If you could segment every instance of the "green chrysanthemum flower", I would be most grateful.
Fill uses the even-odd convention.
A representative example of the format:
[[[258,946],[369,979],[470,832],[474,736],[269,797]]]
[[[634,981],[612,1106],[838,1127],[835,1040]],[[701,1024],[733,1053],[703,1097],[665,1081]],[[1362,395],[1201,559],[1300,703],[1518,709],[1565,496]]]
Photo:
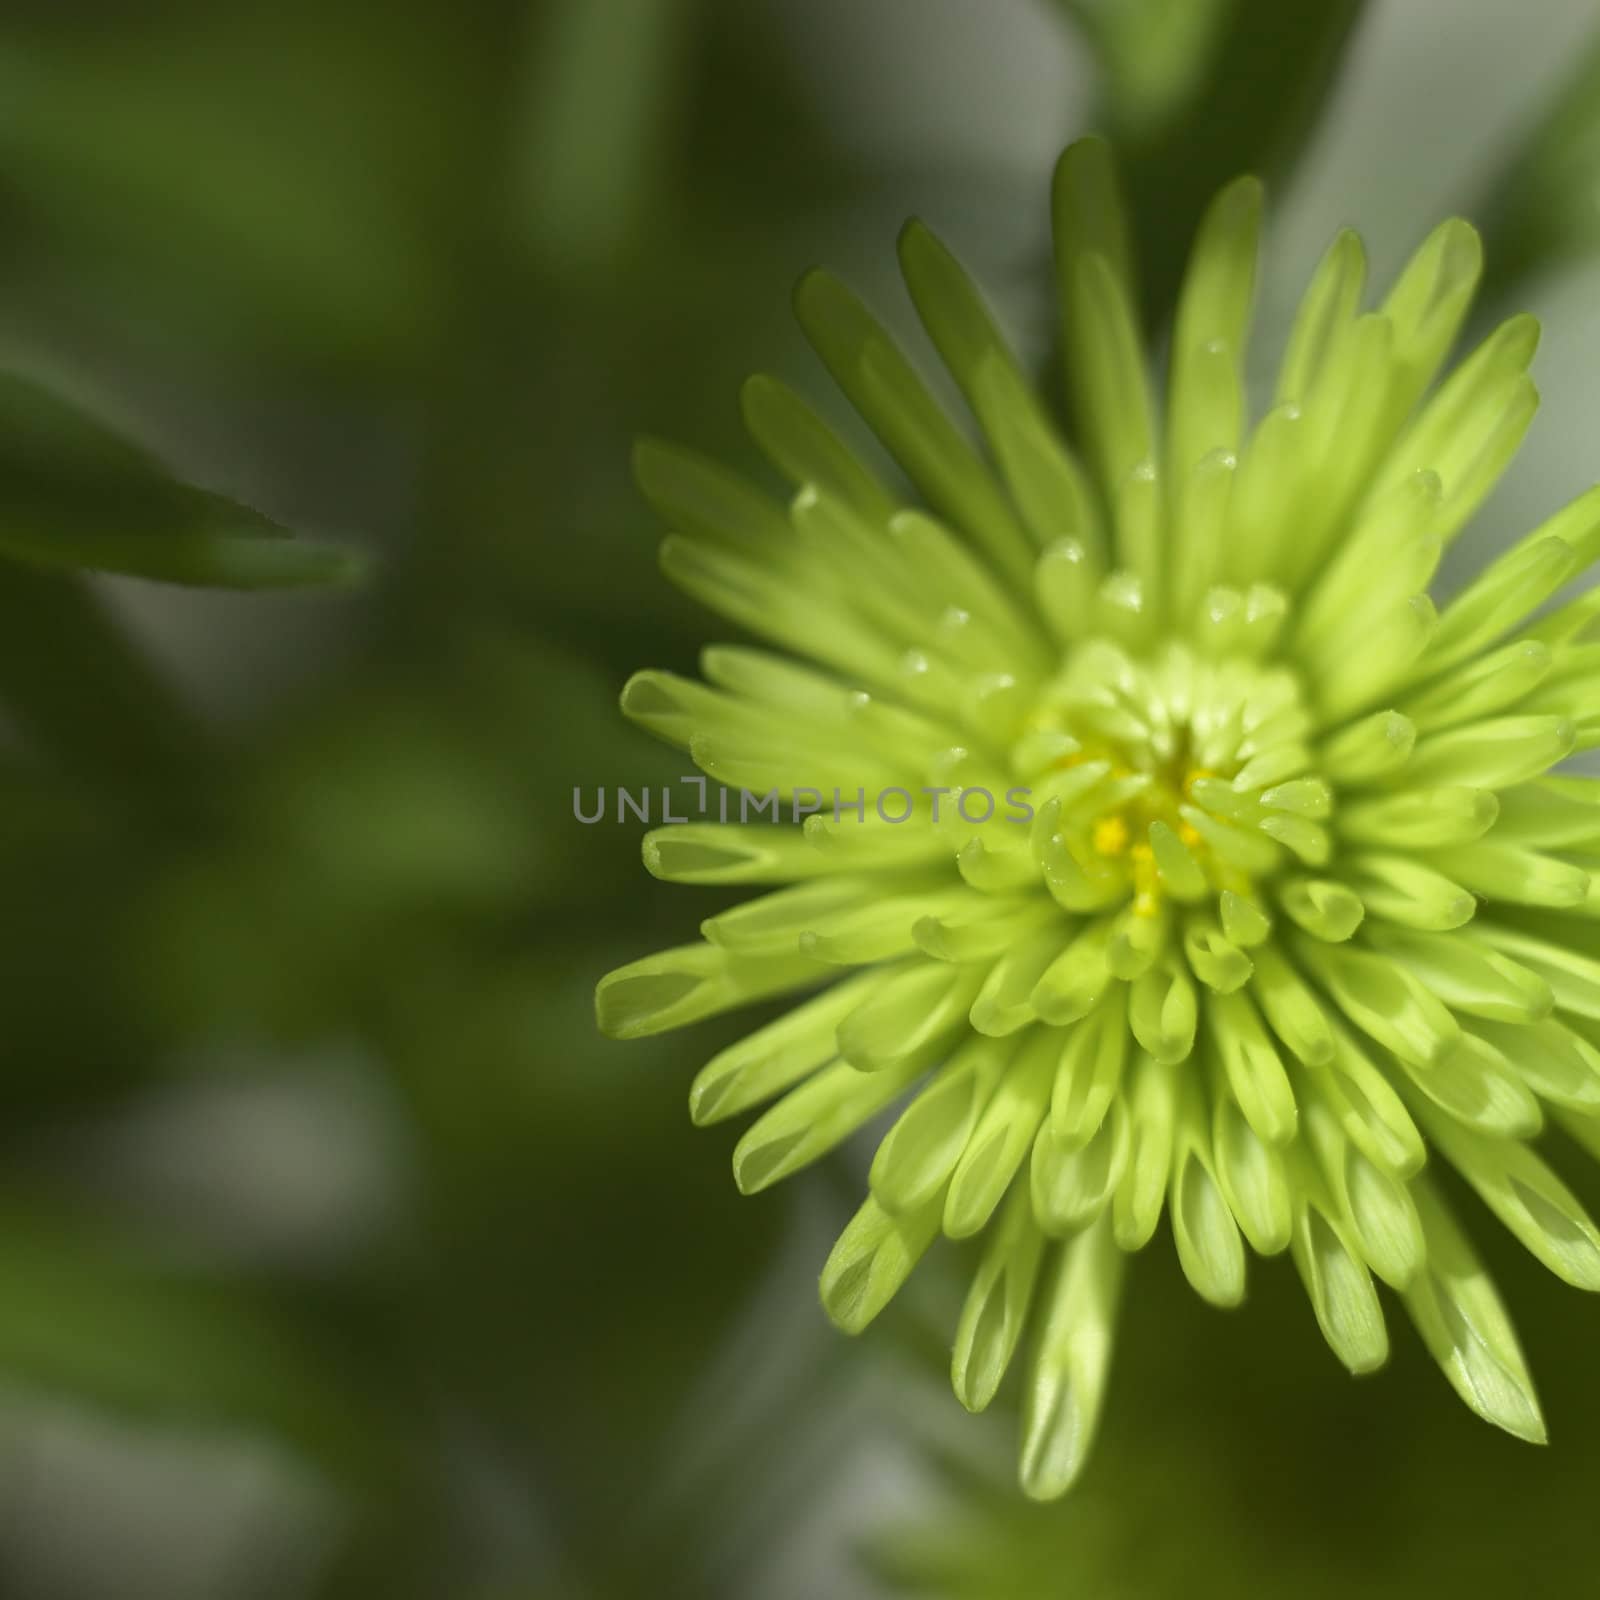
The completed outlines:
[[[1244,178],[1221,193],[1204,221],[1175,316],[1163,427],[1145,374],[1122,214],[1106,147],[1085,140],[1062,158],[1053,211],[1075,450],[1064,441],[960,267],[923,226],[903,233],[901,261],[921,321],[978,422],[986,454],[969,443],[858,300],[820,271],[799,286],[797,316],[826,366],[927,504],[907,507],[787,388],[759,377],[744,392],[749,430],[796,492],[787,510],[712,465],[654,445],[638,456],[645,493],[676,531],[662,549],[665,570],[702,602],[813,665],[737,646],[705,652],[706,686],[651,672],[629,682],[623,709],[722,784],[815,809],[802,826],[696,821],[649,834],[646,865],[674,882],[788,885],[709,919],[700,942],[623,967],[599,985],[598,1018],[612,1035],[639,1036],[791,990],[821,990],[713,1060],[694,1082],[692,1114],[707,1123],[781,1095],[738,1143],[734,1173],[747,1193],[794,1172],[909,1095],[871,1162],[870,1193],[822,1271],[823,1304],[846,1332],[871,1322],[939,1234],[985,1241],[954,1341],[953,1387],[970,1409],[987,1405],[1027,1331],[1021,1479],[1033,1496],[1060,1494],[1078,1474],[1100,1412],[1126,1255],[1148,1242],[1165,1207],[1184,1274],[1215,1305],[1242,1300],[1247,1252],[1291,1252],[1325,1339],[1353,1373],[1381,1365],[1388,1343],[1374,1277],[1394,1288],[1449,1380],[1472,1409],[1521,1438],[1543,1439],[1539,1407],[1506,1312],[1425,1166],[1443,1156],[1536,1256],[1574,1286],[1600,1289],[1600,1234],[1530,1143],[1549,1115],[1600,1156],[1600,780],[1548,772],[1600,736],[1600,592],[1540,610],[1600,556],[1600,490],[1561,511],[1438,611],[1425,592],[1442,554],[1508,464],[1535,410],[1532,319],[1508,321],[1424,399],[1463,323],[1481,266],[1477,234],[1454,220],[1428,238],[1377,311],[1363,312],[1364,250],[1352,232],[1334,241],[1296,317],[1270,411],[1247,431],[1242,366],[1260,223],[1260,186]]]

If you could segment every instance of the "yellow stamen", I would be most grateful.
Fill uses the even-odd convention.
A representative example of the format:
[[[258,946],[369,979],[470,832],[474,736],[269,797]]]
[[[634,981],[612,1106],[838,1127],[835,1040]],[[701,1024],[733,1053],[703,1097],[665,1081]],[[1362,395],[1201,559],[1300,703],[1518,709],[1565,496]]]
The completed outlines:
[[[1155,917],[1160,909],[1161,899],[1159,876],[1152,848],[1148,843],[1142,841],[1131,848],[1130,856],[1135,894],[1132,907],[1135,915],[1147,918]]]
[[[1119,814],[1102,818],[1095,826],[1092,837],[1093,848],[1100,855],[1110,857],[1121,855],[1128,848],[1130,835],[1126,821]]]

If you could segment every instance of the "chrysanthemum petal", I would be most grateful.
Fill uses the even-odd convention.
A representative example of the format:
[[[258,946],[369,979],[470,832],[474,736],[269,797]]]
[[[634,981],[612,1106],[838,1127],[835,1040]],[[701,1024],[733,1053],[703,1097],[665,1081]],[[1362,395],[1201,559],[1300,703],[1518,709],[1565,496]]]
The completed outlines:
[[[809,487],[840,499],[868,524],[884,524],[897,508],[894,500],[825,421],[789,387],[771,376],[759,375],[748,379],[740,393],[745,425],[768,459],[800,489]]]
[[[1276,388],[1276,403],[1303,400],[1309,395],[1323,370],[1348,335],[1360,308],[1367,271],[1365,250],[1359,235],[1349,228],[1339,232],[1321,261],[1301,301],[1288,338]]]
[[[1279,894],[1279,901],[1294,922],[1308,933],[1326,942],[1339,943],[1352,937],[1365,918],[1365,905],[1357,894],[1345,884],[1323,879],[1299,878],[1286,882]]]
[[[1591,1291],[1600,1290],[1600,1234],[1579,1201],[1539,1157],[1524,1144],[1511,1139],[1487,1137],[1421,1107],[1430,1137],[1505,1226],[1553,1273],[1575,1287]]]
[[[1225,1081],[1214,1083],[1212,1137],[1216,1180],[1227,1205],[1254,1250],[1263,1255],[1275,1255],[1287,1247],[1291,1236],[1292,1210],[1289,1186],[1280,1150],[1262,1141],[1246,1120]]]
[[[1103,491],[1110,497],[1139,468],[1154,470],[1154,435],[1149,391],[1133,305],[1108,260],[1096,251],[1086,251],[1072,263],[1066,289],[1072,310],[1072,355],[1084,435]],[[1131,552],[1122,544],[1119,530],[1118,555],[1154,557],[1155,551]],[[1130,563],[1135,574],[1146,579],[1154,575],[1150,566]]]
[[[1440,475],[1445,497],[1435,526],[1446,540],[1457,531],[1484,496],[1516,447],[1538,401],[1526,372],[1538,344],[1539,326],[1533,317],[1519,316],[1502,325],[1463,362],[1428,402],[1395,447],[1378,480],[1379,492],[1418,470],[1431,469]]]
[[[1368,851],[1348,858],[1345,868],[1350,885],[1361,898],[1370,913],[1407,927],[1432,931],[1446,931],[1464,926],[1476,914],[1476,900],[1464,886],[1437,870],[1409,858]]]
[[[696,1125],[705,1126],[748,1109],[780,1093],[832,1059],[836,1053],[835,1035],[839,1022],[885,981],[888,974],[876,969],[840,981],[718,1053],[696,1076],[689,1095],[691,1116]]]
[[[1315,1066],[1331,1061],[1334,1053],[1334,1040],[1330,1023],[1318,998],[1277,948],[1267,945],[1257,952],[1251,992],[1277,1037],[1302,1064]]]
[[[1243,398],[1241,376],[1253,295],[1262,208],[1260,181],[1247,176],[1224,188],[1210,205],[1197,234],[1176,311],[1170,361],[1167,463],[1172,481],[1179,481],[1211,451],[1238,449]]]
[[[602,980],[596,990],[596,1019],[602,1032],[613,1038],[631,1039],[683,1026],[733,1008],[817,982],[827,969],[797,952],[746,959],[705,943],[678,947],[642,959],[614,971]]]
[[[1451,1047],[1426,1069],[1412,1062],[1402,1062],[1411,1085],[1457,1122],[1500,1139],[1527,1138],[1539,1132],[1544,1120],[1539,1103],[1507,1058],[1482,1036],[1465,1031]]]
[[[1387,402],[1397,423],[1405,417],[1433,380],[1463,324],[1482,271],[1483,245],[1474,227],[1456,217],[1439,225],[1416,251],[1383,303],[1382,310],[1395,327],[1394,370]]]
[[[1415,747],[1416,727],[1410,720],[1396,711],[1390,710],[1372,714],[1342,730],[1327,741],[1319,751],[1319,766],[1334,782],[1355,785],[1373,781],[1396,771],[1408,761]]]
[[[1124,1256],[1112,1240],[1109,1226],[1103,1221],[1061,1250],[1023,1408],[1023,1433],[1018,1475],[1024,1492],[1035,1500],[1049,1500],[1067,1492],[1081,1471],[1096,1433],[1113,1347],[1113,1334],[1124,1270]]]
[[[1521,1024],[1537,1022],[1548,1016],[1554,1005],[1554,995],[1548,983],[1536,973],[1467,934],[1445,936],[1386,926],[1374,929],[1372,939],[1380,951],[1411,969],[1453,1010],[1481,1018]]]
[[[897,1098],[919,1069],[913,1061],[887,1071],[864,1073],[844,1062],[836,1062],[785,1095],[747,1130],[734,1149],[733,1168],[736,1183],[742,1194],[756,1194],[830,1152]]]
[[[944,1206],[943,1229],[952,1238],[970,1237],[982,1231],[1024,1162],[1047,1112],[1061,1046],[1049,1029],[1037,1029],[1026,1036],[983,1111],[957,1165]]]
[[[1582,1017],[1600,1019],[1600,961],[1540,937],[1497,923],[1483,922],[1475,930],[1480,937],[1495,948],[1545,979],[1554,993],[1557,1007]]]
[[[688,450],[661,441],[645,439],[635,446],[633,461],[635,479],[650,506],[675,531],[740,551],[760,550],[763,546],[782,551],[786,546],[786,520],[782,508],[768,496],[721,465]]]
[[[1047,1233],[1067,1238],[1093,1223],[1109,1205],[1126,1166],[1131,1134],[1122,1100],[1112,1100],[1107,1115],[1088,1142],[1070,1148],[1057,1139],[1048,1119],[1040,1130],[1033,1145],[1029,1185],[1035,1217]]]
[[[1249,1124],[1269,1144],[1286,1144],[1296,1133],[1298,1114],[1294,1092],[1282,1059],[1253,1004],[1244,991],[1212,999],[1206,1009],[1212,1047],[1216,1050],[1230,1085]]]
[[[953,967],[937,962],[924,962],[898,971],[853,1009],[839,1024],[837,1035],[839,1053],[861,1071],[891,1070],[908,1061],[930,1066],[960,1034],[966,1012],[983,978],[983,967]]]
[[[1456,666],[1487,649],[1562,588],[1568,579],[1600,559],[1600,490],[1588,491],[1486,568],[1445,610],[1428,663],[1430,673]]]
[[[1414,1192],[1428,1242],[1428,1265],[1419,1279],[1405,1292],[1406,1305],[1428,1349],[1462,1399],[1478,1415],[1515,1436],[1538,1444],[1548,1437],[1538,1401],[1511,1323],[1495,1290],[1466,1239],[1429,1182],[1419,1178]]]
[[[1348,1241],[1371,1270],[1392,1288],[1403,1289],[1414,1279],[1425,1261],[1426,1249],[1421,1223],[1407,1185],[1381,1166],[1370,1161],[1347,1137],[1331,1110],[1319,1097],[1312,1097],[1305,1106],[1304,1122],[1309,1150],[1317,1161],[1330,1194],[1349,1227]]]
[[[870,1194],[838,1239],[822,1271],[819,1283],[821,1302],[831,1321],[843,1332],[854,1335],[863,1331],[894,1297],[937,1234],[940,1205],[939,1197],[915,1213],[897,1217],[884,1210]]]
[[[1303,968],[1315,976],[1356,1026],[1403,1061],[1424,1068],[1433,1064],[1460,1038],[1460,1026],[1447,1008],[1417,979],[1404,969],[1346,945],[1331,945],[1298,938],[1294,950]]]
[[[979,1119],[1013,1053],[1010,1043],[975,1036],[962,1045],[903,1111],[878,1146],[869,1175],[870,1186],[886,1209],[897,1214],[915,1211],[941,1193],[966,1148]]]
[[[1550,777],[1528,784],[1501,796],[1496,836],[1511,842],[1546,848],[1593,848],[1600,845],[1600,779],[1579,777]]]
[[[1198,1001],[1193,983],[1175,958],[1158,961],[1129,988],[1128,1025],[1136,1041],[1157,1061],[1170,1065],[1185,1061],[1193,1050],[1198,1017]]]
[[[962,525],[1013,579],[1023,581],[1029,559],[1029,544],[1002,491],[973,450],[928,391],[887,332],[847,288],[831,275],[817,268],[804,277],[795,292],[795,313],[803,331],[835,380],[937,512]]]
[[[1382,1311],[1367,1265],[1361,1255],[1349,1225],[1309,1168],[1309,1160],[1296,1152],[1295,1212],[1291,1240],[1293,1258],[1319,1326],[1329,1347],[1351,1373],[1362,1374],[1381,1368],[1388,1356],[1388,1341]]]
[[[835,869],[830,862],[813,849],[800,829],[730,823],[683,823],[651,831],[642,838],[643,862],[652,876],[668,882],[708,885],[737,884],[778,884],[819,876]]]
[[[1173,1237],[1183,1272],[1199,1295],[1222,1308],[1236,1305],[1244,1298],[1246,1267],[1239,1227],[1215,1177],[1210,1131],[1200,1088],[1192,1078],[1180,1083],[1174,1128],[1170,1202]]]
[[[1421,848],[1466,844],[1481,838],[1496,822],[1502,802],[1492,790],[1462,786],[1404,789],[1394,793],[1356,801],[1341,809],[1337,823],[1339,833],[1358,844]]]
[[[1422,729],[1429,733],[1494,716],[1527,700],[1550,675],[1557,662],[1549,647],[1539,640],[1525,639],[1508,645],[1431,681],[1423,691],[1405,696],[1404,709]]]
[[[1131,1251],[1142,1248],[1151,1238],[1159,1221],[1172,1171],[1174,1134],[1177,1109],[1177,1088],[1171,1071],[1141,1054],[1130,1064],[1126,1096],[1129,1108],[1130,1148],[1112,1206],[1114,1236],[1120,1248]]]
[[[1581,1114],[1600,1114],[1600,1051],[1587,1039],[1556,1018],[1549,1018],[1532,1026],[1477,1022],[1474,1029],[1512,1063],[1518,1075],[1542,1100]]]
[[[1423,1166],[1427,1154],[1421,1136],[1394,1087],[1389,1075],[1378,1068],[1346,1029],[1334,1022],[1335,1054],[1328,1066],[1306,1069],[1310,1088],[1330,1108],[1352,1143],[1370,1160],[1398,1178],[1408,1178]]]
[[[999,1220],[992,1226],[963,1306],[952,1349],[951,1379],[955,1395],[969,1411],[982,1412],[994,1397],[1017,1348],[1026,1323],[1045,1255],[1046,1241],[1034,1218],[1028,1186],[1017,1185],[1004,1203]]]
[[[1488,839],[1471,844],[1427,853],[1432,864],[1473,893],[1489,900],[1524,905],[1570,908],[1581,904],[1589,891],[1589,874],[1579,865],[1529,849]]]

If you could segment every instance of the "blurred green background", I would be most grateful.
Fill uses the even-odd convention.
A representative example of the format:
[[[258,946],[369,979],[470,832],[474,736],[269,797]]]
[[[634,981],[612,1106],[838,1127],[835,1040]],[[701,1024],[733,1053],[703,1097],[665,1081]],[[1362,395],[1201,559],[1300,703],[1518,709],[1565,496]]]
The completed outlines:
[[[789,285],[825,258],[903,327],[893,230],[915,211],[949,238],[1042,371],[1050,364],[1047,174],[1062,143],[1091,126],[1113,133],[1129,167],[1157,335],[1195,215],[1216,184],[1248,166],[1269,174],[1275,205],[1257,343],[1271,354],[1317,253],[1343,222],[1365,229],[1381,281],[1443,213],[1464,209],[1489,235],[1485,317],[1526,305],[1545,319],[1544,415],[1506,484],[1454,559],[1472,565],[1597,476],[1600,78],[1590,6],[1558,0],[800,0],[10,0],[0,30],[0,612],[0,1098],[0,1594],[32,1600],[341,1597],[539,1600],[1086,1597],[1593,1594],[1600,1469],[1600,1314],[1476,1220],[1540,1379],[1555,1443],[1538,1453],[1474,1422],[1407,1337],[1384,1375],[1354,1384],[1324,1350],[1286,1261],[1263,1266],[1246,1309],[1225,1317],[1187,1293],[1163,1244],[1137,1262],[1098,1459],[1071,1501],[1038,1509],[1011,1488],[1010,1419],[964,1417],[943,1384],[951,1286],[934,1266],[859,1346],[825,1328],[813,1277],[862,1177],[860,1150],[768,1197],[739,1201],[725,1166],[734,1133],[689,1129],[689,1076],[743,1021],[623,1047],[593,1033],[591,986],[605,969],[687,935],[712,901],[647,878],[633,827],[576,825],[571,789],[671,781],[680,761],[623,726],[614,697],[636,666],[688,669],[717,626],[666,588],[627,465],[634,437],[661,433],[744,466],[736,388],[750,370],[774,370],[842,416],[788,319]]]

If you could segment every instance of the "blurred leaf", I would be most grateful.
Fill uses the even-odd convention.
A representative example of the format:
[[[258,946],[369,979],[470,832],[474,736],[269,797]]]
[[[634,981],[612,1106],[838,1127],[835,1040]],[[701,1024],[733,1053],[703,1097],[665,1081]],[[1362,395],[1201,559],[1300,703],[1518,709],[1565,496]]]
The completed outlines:
[[[579,272],[607,269],[626,246],[660,174],[664,155],[663,126],[686,84],[680,67],[681,39],[692,13],[688,0],[612,0],[603,8],[587,0],[558,0],[546,9],[544,49],[535,53],[536,78],[524,100],[531,125],[522,143],[527,158],[523,202],[517,209],[536,254],[560,270]],[[594,117],[593,97],[597,85],[605,85],[611,114]]]
[[[1214,192],[1243,172],[1279,181],[1288,173],[1317,125],[1365,0],[1202,0],[1194,5],[1175,0],[1065,0],[1102,56],[1110,87],[1104,121],[1123,162],[1136,237],[1145,316],[1151,326],[1163,324],[1175,299],[1191,238]]]
[[[390,1430],[377,1410],[355,1359],[339,1361],[328,1344],[309,1337],[310,1329],[224,1276],[166,1266],[132,1234],[105,1232],[15,1189],[0,1198],[0,1258],[5,1262],[0,1307],[0,1366],[11,1381],[80,1396],[123,1413],[198,1426],[266,1430],[338,1479],[386,1483],[400,1466]]]
[[[116,321],[151,316],[179,344],[198,330],[215,344],[310,357],[324,367],[351,353],[382,358],[426,348],[436,335],[444,240],[452,237],[438,213],[452,192],[447,165],[456,128],[481,99],[460,69],[482,34],[420,0],[316,6],[305,0],[209,7],[179,3],[139,12],[97,11],[92,29],[56,8],[9,31],[0,65],[0,144],[12,271],[65,287],[68,300]]]
[[[1598,33],[1573,74],[1502,170],[1487,199],[1475,210],[1485,220],[1486,270],[1482,294],[1486,305],[1506,294],[1523,279],[1542,270],[1579,260],[1600,250],[1600,37]]]
[[[189,585],[251,589],[345,582],[360,576],[363,564],[356,552],[294,539],[270,519],[225,497],[180,483],[143,451],[58,396],[19,376],[0,373],[0,554],[38,567],[124,574]]]
[[[1195,91],[1215,55],[1233,0],[1060,0],[1092,43],[1101,60],[1121,137],[1137,137],[1142,129],[1155,135]]]
[[[0,701],[32,749],[67,775],[113,797],[116,808],[139,812],[150,799],[198,795],[196,765],[204,737],[189,713],[118,628],[103,600],[73,575],[36,573],[0,560]]]

